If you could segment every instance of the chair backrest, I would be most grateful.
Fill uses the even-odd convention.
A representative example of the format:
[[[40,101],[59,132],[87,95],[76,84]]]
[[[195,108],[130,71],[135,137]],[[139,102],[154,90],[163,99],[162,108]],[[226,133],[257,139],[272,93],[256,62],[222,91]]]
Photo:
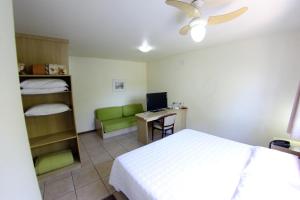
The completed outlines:
[[[163,123],[164,127],[173,125],[175,122],[176,116],[175,112],[174,114],[170,114],[170,115],[164,117],[164,125]]]

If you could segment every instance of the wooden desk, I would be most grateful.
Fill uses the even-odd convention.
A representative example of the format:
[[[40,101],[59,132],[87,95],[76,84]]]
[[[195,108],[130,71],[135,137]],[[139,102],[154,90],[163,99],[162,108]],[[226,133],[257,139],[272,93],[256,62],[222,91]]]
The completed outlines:
[[[149,142],[149,123],[169,114],[177,113],[176,114],[176,118],[175,122],[174,133],[186,128],[186,117],[187,109],[168,109],[163,111],[157,112],[147,112],[136,114],[137,119],[138,133],[138,141],[144,144],[150,143]]]

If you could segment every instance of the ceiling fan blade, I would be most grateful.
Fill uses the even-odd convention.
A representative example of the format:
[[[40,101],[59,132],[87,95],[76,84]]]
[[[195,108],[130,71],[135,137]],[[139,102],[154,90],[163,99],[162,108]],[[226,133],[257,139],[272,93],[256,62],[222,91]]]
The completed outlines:
[[[200,12],[197,8],[192,5],[188,3],[176,0],[166,0],[166,4],[177,8],[184,12],[188,17],[198,17],[200,16]]]
[[[214,16],[210,16],[208,19],[208,25],[214,25],[227,22],[232,20],[240,16],[245,13],[248,9],[248,7],[243,7],[235,11],[222,15]]]
[[[191,28],[190,25],[186,25],[182,27],[179,31],[179,32],[181,35],[185,35],[189,33],[187,32],[189,32]]]

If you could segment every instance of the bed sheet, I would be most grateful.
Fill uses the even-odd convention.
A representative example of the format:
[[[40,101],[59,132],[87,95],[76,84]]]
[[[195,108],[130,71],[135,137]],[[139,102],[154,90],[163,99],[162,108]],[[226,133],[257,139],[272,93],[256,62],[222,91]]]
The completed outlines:
[[[156,199],[163,200],[170,199],[174,200],[179,199],[200,199],[221,200],[231,199],[235,192],[243,170],[248,163],[252,153],[252,146],[232,141],[189,129],[185,129],[168,137],[122,155],[115,159],[110,176],[109,183],[114,186],[117,191],[121,191],[131,200],[145,200]]]

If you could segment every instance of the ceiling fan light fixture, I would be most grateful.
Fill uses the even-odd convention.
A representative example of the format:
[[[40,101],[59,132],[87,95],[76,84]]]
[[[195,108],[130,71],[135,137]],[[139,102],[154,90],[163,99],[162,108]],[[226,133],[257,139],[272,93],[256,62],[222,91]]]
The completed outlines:
[[[207,20],[202,18],[195,18],[190,22],[190,26],[192,27],[197,26],[204,26],[204,28],[207,24]]]
[[[201,25],[197,25],[199,26],[195,26],[191,28],[191,35],[192,39],[196,42],[201,42],[204,38],[206,34],[206,27]]]
[[[144,53],[146,53],[154,49],[153,48],[153,47],[149,45],[147,41],[144,41],[141,46],[138,47],[138,50]]]
[[[198,8],[200,8],[206,3],[202,0],[194,0],[194,2],[193,0],[191,4]]]

